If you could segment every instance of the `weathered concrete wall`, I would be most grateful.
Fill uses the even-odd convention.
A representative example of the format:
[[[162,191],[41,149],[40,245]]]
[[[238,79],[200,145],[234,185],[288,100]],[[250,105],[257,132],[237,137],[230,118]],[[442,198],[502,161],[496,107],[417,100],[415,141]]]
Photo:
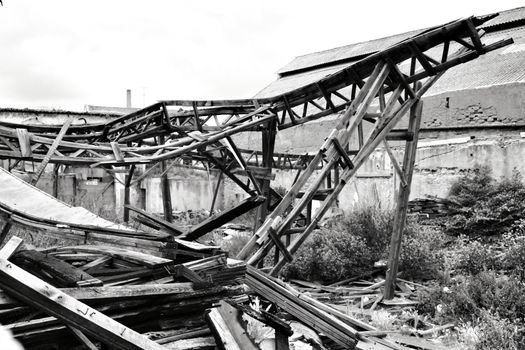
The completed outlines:
[[[417,165],[412,190],[412,198],[421,197],[425,195],[446,196],[452,183],[467,172],[480,165],[485,165],[491,168],[494,178],[509,177],[515,169],[525,176],[525,138],[506,137],[508,138],[489,138],[481,140],[474,139],[465,143],[430,147],[418,149]]]
[[[206,171],[180,168],[174,168],[168,174],[172,204],[172,210],[177,211],[198,210],[203,209],[210,210],[211,204],[218,179],[218,175],[214,172],[210,172],[210,178]],[[162,194],[159,176],[153,174],[131,188],[130,195],[130,200],[132,205],[142,208],[149,212],[158,213],[163,213],[163,207]],[[118,181],[115,186],[116,208],[120,215],[122,210],[124,201],[124,186]],[[224,206],[223,198],[224,194],[223,185],[221,184],[215,206],[215,210],[222,210]],[[124,175],[119,173],[119,179],[123,182]]]
[[[102,113],[74,112],[74,111],[47,110],[25,109],[4,109],[0,109],[0,122],[18,123],[23,124],[37,125],[41,124],[46,125],[62,125],[68,117],[73,117],[74,119],[73,125],[93,124],[104,123],[115,118],[116,114]]]

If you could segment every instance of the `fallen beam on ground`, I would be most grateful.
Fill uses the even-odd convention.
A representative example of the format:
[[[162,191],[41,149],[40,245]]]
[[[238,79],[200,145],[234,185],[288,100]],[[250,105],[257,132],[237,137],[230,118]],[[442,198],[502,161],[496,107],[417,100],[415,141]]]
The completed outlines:
[[[7,292],[26,303],[42,311],[59,319],[68,325],[72,326],[113,347],[124,350],[132,349],[141,350],[159,350],[163,347],[134,331],[99,312],[22,269],[4,258],[0,258],[0,286]]]
[[[252,267],[248,266],[246,284],[252,289],[265,298],[311,327],[324,334],[338,344],[345,348],[354,349],[358,339],[358,331],[352,327],[333,316],[306,302],[298,298],[285,288],[278,284],[269,276],[259,271]]]

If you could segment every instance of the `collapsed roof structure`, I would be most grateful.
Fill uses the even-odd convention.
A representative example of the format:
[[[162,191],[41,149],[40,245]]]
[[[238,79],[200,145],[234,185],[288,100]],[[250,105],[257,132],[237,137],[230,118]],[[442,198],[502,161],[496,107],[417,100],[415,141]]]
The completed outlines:
[[[345,185],[349,183],[376,147],[382,145],[389,151],[389,141],[403,142],[404,154],[402,162],[389,152],[400,181],[385,287],[385,299],[393,298],[396,285],[397,267],[421,120],[422,97],[447,70],[511,43],[510,37],[484,43],[482,24],[496,16],[485,16],[462,19],[407,35],[391,37],[391,46],[380,50],[372,45],[361,50],[360,59],[345,59],[345,52],[328,73],[307,73],[305,69],[315,63],[297,60],[280,72],[282,78],[252,99],[209,101],[161,101],[138,111],[99,125],[76,125],[71,118],[62,126],[25,125],[2,122],[0,126],[0,158],[40,163],[31,182],[34,186],[49,163],[102,167],[113,173],[125,171],[126,201],[125,219],[129,218],[129,210],[137,211],[142,222],[159,231],[153,234],[105,223],[96,218],[87,222],[78,208],[67,208],[48,197],[47,214],[30,204],[43,194],[4,171],[0,172],[0,180],[4,189],[0,198],[0,211],[12,222],[57,233],[84,236],[85,242],[122,245],[173,260],[178,254],[198,256],[199,252],[214,250],[192,241],[251,209],[258,208],[255,233],[237,257],[249,265],[246,282],[254,291],[325,334],[341,346],[348,348],[366,348],[355,327],[368,328],[357,322],[326,316],[325,312],[295,298],[274,278],[313,231]],[[163,186],[165,221],[129,206],[129,190],[137,165],[147,163],[148,169],[138,177],[143,178],[158,167],[164,175],[173,159],[188,159],[195,163],[218,169],[247,193],[248,198],[233,208],[217,214],[189,229],[183,229],[170,222],[171,206],[168,186]],[[316,153],[309,155],[283,155],[274,152],[276,132],[330,115],[338,116],[335,128],[327,131],[325,140]],[[283,197],[271,187],[272,168],[297,169],[297,175],[293,185]],[[262,152],[237,148],[232,136],[249,131],[262,134]],[[8,254],[0,258],[0,271],[10,278],[0,286],[7,291],[16,294],[17,276],[6,272]],[[257,269],[271,250],[276,254],[268,275]],[[97,338],[97,328],[82,327],[83,320],[71,323]],[[102,333],[100,341],[114,341],[115,334]],[[66,322],[72,318],[66,313],[52,314]],[[378,103],[379,112],[370,113],[369,106]],[[311,204],[314,200],[322,202],[316,211]],[[23,199],[11,194],[24,190]],[[1,238],[5,238],[9,227],[4,226]],[[60,216],[55,213],[64,211],[72,214]],[[289,78],[285,75],[304,71]],[[282,304],[284,294],[289,302]],[[54,308],[45,306],[45,313]]]

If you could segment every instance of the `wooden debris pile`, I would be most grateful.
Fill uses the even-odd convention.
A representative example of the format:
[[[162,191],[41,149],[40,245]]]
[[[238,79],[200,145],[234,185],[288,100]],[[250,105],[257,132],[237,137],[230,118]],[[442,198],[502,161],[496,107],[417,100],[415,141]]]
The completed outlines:
[[[413,213],[417,213],[421,214],[425,217],[432,218],[446,215],[450,213],[450,201],[446,199],[442,198],[434,197],[430,197],[426,198],[420,198],[412,200],[408,202],[408,212]]]
[[[96,349],[97,344],[110,344],[113,349],[157,349],[166,348],[189,349],[214,349],[217,345],[213,331],[219,316],[212,309],[222,299],[242,300],[245,288],[241,284],[246,268],[243,262],[228,259],[223,254],[178,264],[172,260],[118,248],[101,246],[78,246],[55,248],[43,250],[20,250],[14,253],[22,241],[14,236],[0,252],[0,321],[26,349],[68,349],[83,348]]]
[[[409,312],[417,303],[415,288],[425,288],[425,286],[398,278],[395,296],[392,300],[384,300],[383,295],[385,281],[384,276],[377,275],[373,281],[362,279],[368,276],[361,276],[327,285],[292,279],[286,283],[249,266],[247,273],[246,283],[257,293],[294,318],[314,329],[322,335],[324,346],[331,349],[404,349],[441,350],[447,348],[429,338],[438,332],[450,328],[455,325],[435,326]],[[392,324],[395,320],[404,324],[396,327]]]

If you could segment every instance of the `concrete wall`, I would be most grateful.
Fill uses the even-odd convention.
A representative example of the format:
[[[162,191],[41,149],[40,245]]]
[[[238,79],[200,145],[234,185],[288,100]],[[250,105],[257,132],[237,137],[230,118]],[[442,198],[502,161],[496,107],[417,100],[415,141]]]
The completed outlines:
[[[181,168],[173,168],[168,173],[168,177],[173,211],[180,211],[210,209],[214,193],[218,179],[218,174],[212,171],[209,178],[207,171]],[[131,188],[130,199],[132,205],[153,213],[163,213],[163,207],[162,194],[159,174],[152,174]],[[121,214],[124,201],[124,186],[117,180],[115,187],[115,200],[117,212]],[[215,206],[216,211],[224,209],[224,185],[221,184]],[[124,174],[118,174],[119,181],[123,182]]]
[[[0,109],[0,122],[4,122],[24,124],[35,125],[62,125],[69,116],[74,118],[73,124],[76,125],[105,123],[115,118],[115,114],[97,113],[77,112],[71,111],[24,109]]]

